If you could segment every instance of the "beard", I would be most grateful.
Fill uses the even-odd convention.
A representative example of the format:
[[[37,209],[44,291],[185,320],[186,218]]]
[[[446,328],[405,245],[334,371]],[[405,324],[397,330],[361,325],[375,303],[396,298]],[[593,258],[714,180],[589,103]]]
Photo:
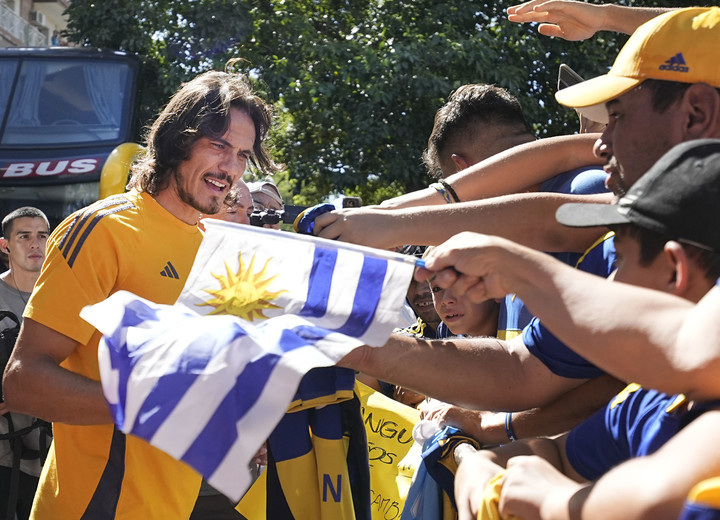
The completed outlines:
[[[606,167],[611,169],[612,173],[609,173],[609,177],[606,181],[606,186],[614,195],[614,201],[618,200],[626,194],[629,188],[626,184],[622,168],[613,156]]]
[[[202,214],[211,215],[217,214],[223,206],[224,195],[221,199],[220,197],[211,199],[204,203],[198,200],[192,193],[185,190],[182,183],[183,177],[181,173],[176,169],[173,174],[175,179],[175,184],[179,198],[185,203]]]

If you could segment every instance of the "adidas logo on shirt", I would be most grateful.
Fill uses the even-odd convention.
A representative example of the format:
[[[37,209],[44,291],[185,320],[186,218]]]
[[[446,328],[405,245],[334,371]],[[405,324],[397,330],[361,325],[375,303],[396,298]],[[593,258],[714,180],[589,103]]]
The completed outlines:
[[[690,68],[686,66],[686,63],[682,53],[679,53],[669,59],[659,66],[659,70],[667,71],[688,72]]]
[[[179,276],[176,270],[170,261],[168,261],[164,268],[160,273],[161,276],[175,279],[179,279]]]

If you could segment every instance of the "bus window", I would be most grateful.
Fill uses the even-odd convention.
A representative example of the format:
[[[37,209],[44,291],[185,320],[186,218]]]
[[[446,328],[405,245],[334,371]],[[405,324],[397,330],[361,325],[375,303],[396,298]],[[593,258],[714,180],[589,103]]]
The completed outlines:
[[[77,61],[47,60],[23,60],[2,136],[1,145],[49,146],[107,142],[117,142],[126,130],[123,125],[130,125],[127,115],[131,112],[128,96],[131,75],[130,66],[116,62],[107,63],[91,60]]]

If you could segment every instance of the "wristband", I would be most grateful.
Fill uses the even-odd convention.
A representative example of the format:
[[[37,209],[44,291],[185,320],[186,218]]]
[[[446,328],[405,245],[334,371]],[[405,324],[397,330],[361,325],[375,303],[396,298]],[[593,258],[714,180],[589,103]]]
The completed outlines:
[[[437,192],[441,194],[446,203],[452,203],[453,201],[450,195],[446,190],[442,184],[438,182],[439,183],[433,183],[429,185],[429,187],[434,188]]]
[[[439,182],[447,191],[452,197],[455,203],[461,202],[457,194],[454,189],[445,179],[440,179]]]
[[[510,442],[518,440],[513,430],[512,425],[512,413],[508,411],[505,415],[505,419],[504,423],[506,434]]]

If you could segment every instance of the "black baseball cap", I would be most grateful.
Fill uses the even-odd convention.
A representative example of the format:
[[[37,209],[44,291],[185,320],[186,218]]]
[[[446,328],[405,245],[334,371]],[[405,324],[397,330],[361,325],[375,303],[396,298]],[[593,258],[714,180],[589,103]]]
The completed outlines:
[[[642,176],[616,204],[593,204],[577,203],[565,204],[557,210],[556,218],[561,224],[572,227],[610,226],[624,224],[633,224],[682,241],[720,252],[720,139],[703,139],[684,142],[674,147],[664,155]]]

